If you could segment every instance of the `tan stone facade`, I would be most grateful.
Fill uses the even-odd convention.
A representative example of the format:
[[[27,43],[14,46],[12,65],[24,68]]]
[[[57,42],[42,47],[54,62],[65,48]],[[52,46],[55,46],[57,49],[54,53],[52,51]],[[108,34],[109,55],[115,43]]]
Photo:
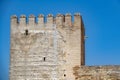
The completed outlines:
[[[109,65],[105,66],[79,66],[81,67],[77,66],[73,68],[74,72],[75,77],[76,75],[75,80],[120,80],[120,66],[118,65]]]
[[[34,15],[30,15],[28,18],[24,15],[21,15],[20,18],[14,15],[11,18],[11,40],[10,67],[10,80],[120,80],[120,66],[111,66],[113,65],[107,66],[85,66],[85,55],[84,46],[85,42],[84,39],[85,31],[81,15],[77,13],[73,17],[69,14],[63,15],[59,14],[55,17],[51,14],[50,13],[47,17],[47,22],[44,22],[45,20],[43,15],[41,13],[37,18],[38,21],[36,23],[36,18]],[[72,21],[72,18],[74,18],[74,21]]]
[[[37,17],[38,21],[36,22],[35,23],[36,19],[34,15],[30,15],[28,19],[29,20],[27,23],[26,19],[26,17],[25,15],[21,15],[19,19],[19,22],[17,16],[12,16],[11,19],[11,45],[10,64],[10,80],[74,80],[75,78],[74,74],[73,73],[73,67],[78,66],[84,65],[85,64],[84,51],[84,28],[82,20],[82,18],[78,13],[74,15],[74,20],[72,23],[72,16],[69,14],[63,15],[59,14],[55,17],[52,16],[54,15],[49,14],[47,17],[47,21],[45,24],[44,20],[44,16],[42,15],[40,15]]]

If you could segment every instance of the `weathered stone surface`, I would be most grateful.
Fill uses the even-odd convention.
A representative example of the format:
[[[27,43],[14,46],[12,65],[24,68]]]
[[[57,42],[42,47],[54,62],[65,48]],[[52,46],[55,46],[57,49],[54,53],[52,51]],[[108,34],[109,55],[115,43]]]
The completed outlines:
[[[84,32],[82,32],[84,28],[81,23],[81,16],[79,15],[76,16],[79,17],[74,19],[77,19],[74,23],[73,24],[71,18],[73,17],[69,14],[65,15],[66,16],[61,15],[57,15],[56,19],[52,16],[54,15],[49,14],[47,17],[47,23],[44,23],[44,17],[40,15],[38,18],[38,23],[35,22],[35,18],[34,14],[29,16],[29,20],[28,24],[26,21],[26,17],[27,16],[23,15],[20,17],[20,21],[16,21],[17,16],[15,17],[11,17],[11,56],[10,61],[11,59],[10,70],[10,80],[64,80],[69,79],[67,80],[72,80],[76,77],[73,75],[73,71],[72,68],[77,65],[82,66],[80,65],[84,65],[84,58],[82,58],[84,54],[84,43],[83,45],[84,37]],[[76,22],[77,20],[79,21],[77,22]],[[65,18],[65,22],[64,20]]]
[[[77,66],[73,67],[73,69],[74,73],[73,73],[76,77],[75,76],[75,80],[120,80],[120,66],[115,65],[117,66],[114,65],[112,66],[113,65],[109,65],[107,66],[79,66],[81,67]]]

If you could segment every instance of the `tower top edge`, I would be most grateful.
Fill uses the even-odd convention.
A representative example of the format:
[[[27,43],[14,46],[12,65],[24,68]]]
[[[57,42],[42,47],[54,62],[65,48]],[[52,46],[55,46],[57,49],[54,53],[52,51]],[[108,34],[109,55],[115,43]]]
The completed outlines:
[[[53,17],[53,14],[48,14],[47,17]]]
[[[39,14],[38,17],[44,17],[44,15],[43,14]]]
[[[59,13],[55,16],[59,17],[63,17],[64,15]]]
[[[35,18],[35,17],[32,13],[31,15],[30,13],[29,18]]]
[[[78,13],[75,13],[74,16],[80,16],[82,14]]]
[[[22,14],[21,16],[20,14],[20,18],[26,18],[26,15]]]
[[[71,13],[69,13],[63,14],[59,13],[55,16],[58,17],[62,17],[66,16],[67,17],[71,17],[72,16]],[[32,14],[31,14],[27,17],[31,18],[35,18],[36,16]],[[41,18],[43,18],[45,16],[42,14],[40,14],[36,17]],[[74,16],[81,16],[81,14],[79,13],[74,13],[73,17]],[[11,19],[20,17],[16,15],[12,15],[11,18]],[[23,14],[19,16],[21,17],[19,18],[26,18],[27,16]],[[54,17],[53,14],[48,14],[46,17]]]
[[[11,18],[17,18],[17,16],[16,15],[12,15]]]
[[[65,16],[71,16],[71,13],[66,13]]]

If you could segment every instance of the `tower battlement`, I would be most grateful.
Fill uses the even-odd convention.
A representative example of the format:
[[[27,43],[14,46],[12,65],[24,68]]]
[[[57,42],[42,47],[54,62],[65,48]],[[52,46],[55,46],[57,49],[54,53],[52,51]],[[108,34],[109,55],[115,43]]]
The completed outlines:
[[[69,27],[74,26],[80,26],[81,19],[81,15],[79,13],[75,13],[73,16],[69,13],[68,13],[64,15],[62,14],[58,14],[55,16],[54,16],[51,14],[49,14],[45,17],[43,14],[38,15],[37,17],[31,14],[31,15],[28,16],[30,17],[26,17],[26,15],[22,15],[19,17],[15,15],[11,16],[11,26],[26,26],[24,27],[29,26],[35,26],[39,27],[37,26],[42,27],[53,26],[51,25],[56,24],[58,26],[71,26]],[[46,17],[46,21],[45,20]]]

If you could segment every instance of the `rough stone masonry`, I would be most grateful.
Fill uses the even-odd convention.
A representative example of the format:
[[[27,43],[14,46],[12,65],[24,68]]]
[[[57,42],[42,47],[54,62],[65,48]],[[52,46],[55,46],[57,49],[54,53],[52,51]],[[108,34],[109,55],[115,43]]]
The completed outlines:
[[[74,14],[74,20],[72,21],[73,17],[69,14],[63,15],[58,13],[56,17],[55,17],[51,14],[48,15],[46,19],[47,20],[45,23],[45,19],[43,15],[41,13],[37,18],[33,15],[30,15],[27,19],[25,15],[21,15],[19,19],[16,15],[11,16],[11,47],[10,52],[11,50],[10,57],[10,80],[120,80],[120,66],[109,67],[101,66],[103,67],[97,66],[99,67],[94,66],[90,67],[91,66],[85,66],[85,60],[84,43],[85,43],[84,39],[85,31],[84,26],[81,15],[79,13],[75,13],[77,14]],[[114,77],[108,77],[114,74],[110,74],[111,73],[115,73]],[[102,73],[105,76],[101,76]]]
[[[73,74],[73,67],[78,66],[84,65],[85,64],[84,55],[84,29],[81,16],[78,13],[74,15],[74,22],[72,22],[72,16],[69,14],[63,15],[59,14],[55,17],[54,18],[52,14],[49,14],[47,17],[47,21],[45,24],[44,20],[44,16],[40,14],[37,18],[38,20],[36,23],[36,19],[34,15],[30,15],[27,23],[26,17],[25,15],[21,15],[19,19],[19,22],[17,16],[12,16],[11,19],[11,45],[10,72],[10,80],[63,80],[67,79],[70,80],[74,80],[75,78],[75,76]]]

